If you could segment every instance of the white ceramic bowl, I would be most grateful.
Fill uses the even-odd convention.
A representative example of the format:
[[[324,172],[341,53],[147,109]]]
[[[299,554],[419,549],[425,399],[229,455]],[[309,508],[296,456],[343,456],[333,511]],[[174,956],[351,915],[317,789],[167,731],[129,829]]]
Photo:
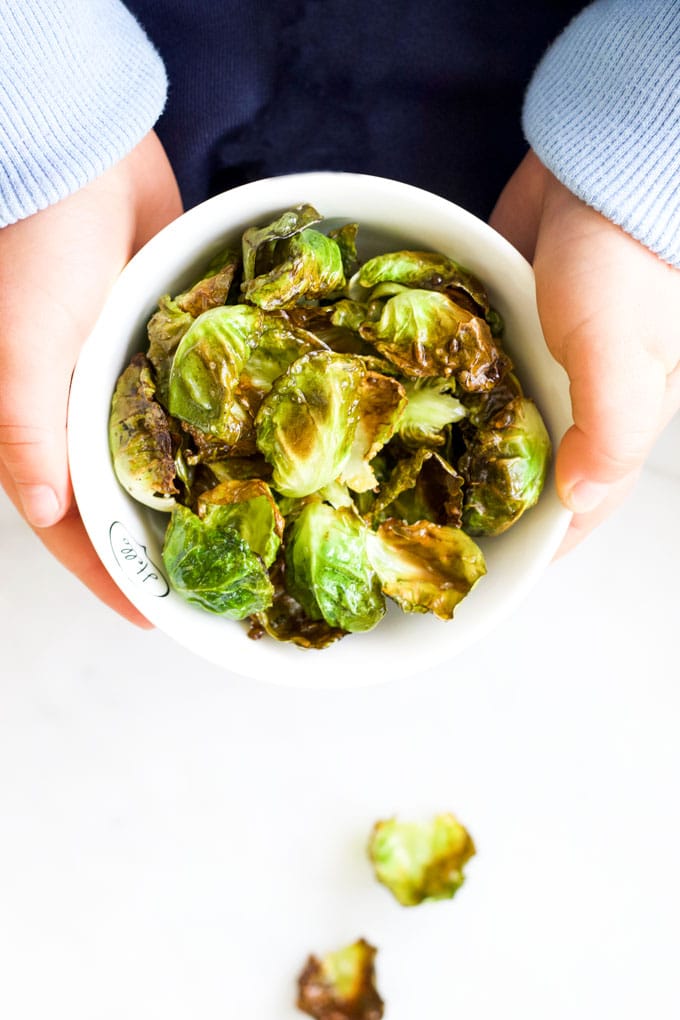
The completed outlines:
[[[305,650],[267,638],[257,641],[247,638],[247,625],[221,619],[191,605],[169,588],[162,568],[161,547],[168,516],[137,504],[121,489],[113,473],[108,446],[108,420],[111,397],[117,378],[134,351],[145,349],[145,326],[161,294],[180,292],[216,252],[250,225],[267,223],[286,208],[304,202],[312,203],[328,221],[358,221],[361,257],[406,247],[441,251],[465,265],[482,279],[506,324],[505,342],[527,394],[536,400],[556,446],[571,421],[567,378],[546,349],[537,314],[532,269],[515,249],[485,223],[442,198],[401,183],[364,175],[337,173],[308,173],[264,180],[225,192],[186,213],[154,237],[123,270],[79,359],[72,383],[68,424],[70,463],[75,495],[87,531],[105,567],[128,598],[157,627],[194,653],[235,673],[279,684],[328,688],[356,687],[409,675],[446,662],[495,627],[515,609],[552,558],[568,526],[569,516],[557,499],[551,473],[539,503],[503,536],[481,541],[489,572],[456,610],[455,619],[445,622],[430,615],[404,614],[395,606],[372,632],[348,636],[324,650]]]

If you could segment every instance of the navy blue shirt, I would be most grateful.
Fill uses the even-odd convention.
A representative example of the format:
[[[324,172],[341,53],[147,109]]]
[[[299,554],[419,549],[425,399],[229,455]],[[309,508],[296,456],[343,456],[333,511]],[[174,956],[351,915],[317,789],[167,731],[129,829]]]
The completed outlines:
[[[523,94],[533,70],[546,46],[585,4],[571,0],[516,2],[489,0],[479,4],[425,0],[379,2],[328,0],[235,3],[215,0],[128,0],[128,4],[162,54],[171,80],[167,108],[156,127],[175,170],[187,208],[221,190],[259,178],[297,171],[325,169],[365,172],[402,180],[441,194],[486,218],[499,192],[526,150],[519,124]]]

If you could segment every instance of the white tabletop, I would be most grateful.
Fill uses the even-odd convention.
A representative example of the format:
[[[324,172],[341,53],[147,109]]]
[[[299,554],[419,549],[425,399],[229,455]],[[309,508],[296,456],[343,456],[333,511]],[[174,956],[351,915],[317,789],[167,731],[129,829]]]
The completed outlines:
[[[161,635],[141,633],[114,617],[51,561],[2,497],[0,505],[2,667],[0,681],[0,1018],[22,1020],[294,1020],[295,979],[309,952],[323,953],[363,936],[378,947],[378,978],[389,1020],[462,1017],[466,1020],[624,1020],[679,1017],[680,895],[680,420],[677,416],[655,448],[636,490],[623,508],[578,550],[552,566],[517,613],[484,642],[435,672],[350,693],[290,690],[239,679],[201,662]],[[421,817],[452,810],[470,829],[479,849],[455,900],[402,909],[372,877],[363,849],[374,819],[391,816]]]

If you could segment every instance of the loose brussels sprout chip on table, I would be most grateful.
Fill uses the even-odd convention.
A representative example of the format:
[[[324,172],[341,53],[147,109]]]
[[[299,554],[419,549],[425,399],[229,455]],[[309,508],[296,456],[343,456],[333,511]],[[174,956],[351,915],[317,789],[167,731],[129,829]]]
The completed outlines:
[[[356,942],[341,949],[327,954],[321,959],[311,955],[298,980],[298,1008],[318,1020],[381,1020],[384,1012],[384,1004],[376,988],[374,962],[377,950],[362,938]]]
[[[369,840],[369,854],[377,879],[390,890],[401,905],[414,906],[426,901],[452,898],[464,882],[463,866],[476,852],[472,838],[452,814],[444,813],[427,822],[404,822],[393,819],[377,822]]]
[[[196,282],[177,295],[162,295],[148,326],[148,345],[121,374],[112,399],[109,441],[116,476],[132,497],[156,510],[170,512],[162,555],[172,588],[189,601],[226,619],[249,620],[251,638],[266,636],[307,648],[323,648],[350,633],[370,630],[383,618],[389,599],[405,612],[429,613],[446,620],[486,572],[485,559],[473,536],[500,535],[540,498],[551,454],[550,440],[537,407],[524,393],[502,342],[503,324],[479,279],[443,253],[412,250],[387,252],[361,263],[359,225],[350,222],[325,233],[318,210],[305,203],[243,233],[240,249],[226,248],[210,261]]]

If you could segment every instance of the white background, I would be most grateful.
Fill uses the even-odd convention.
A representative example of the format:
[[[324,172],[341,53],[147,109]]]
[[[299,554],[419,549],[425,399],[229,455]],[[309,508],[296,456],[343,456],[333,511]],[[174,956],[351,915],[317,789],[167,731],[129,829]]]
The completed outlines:
[[[553,565],[512,619],[444,668],[408,680],[350,692],[298,691],[242,680],[199,661],[159,634],[145,634],[116,619],[45,555],[34,536],[0,497],[0,671],[0,1018],[16,1020],[294,1020],[295,978],[310,951],[324,953],[362,935],[379,947],[378,975],[388,1020],[563,1020],[680,1017],[680,804],[680,418],[665,432],[629,502],[576,552]],[[415,818],[450,809],[469,827],[479,850],[454,901],[401,909],[373,879],[363,851],[372,822],[393,813]]]

